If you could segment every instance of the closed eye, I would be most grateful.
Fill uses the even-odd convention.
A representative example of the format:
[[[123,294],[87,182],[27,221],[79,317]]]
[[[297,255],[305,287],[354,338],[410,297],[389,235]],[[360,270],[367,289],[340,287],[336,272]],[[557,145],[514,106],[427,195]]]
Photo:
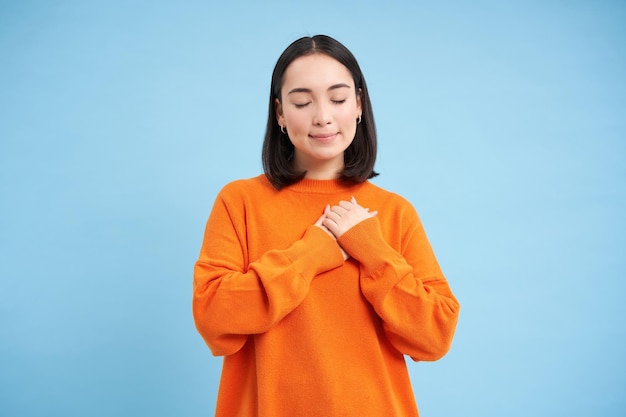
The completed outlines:
[[[347,100],[345,99],[341,100],[333,100],[331,101],[335,104],[342,104]]]
[[[307,106],[307,105],[311,103],[309,102],[305,103],[294,103],[294,106],[297,108],[303,108]]]

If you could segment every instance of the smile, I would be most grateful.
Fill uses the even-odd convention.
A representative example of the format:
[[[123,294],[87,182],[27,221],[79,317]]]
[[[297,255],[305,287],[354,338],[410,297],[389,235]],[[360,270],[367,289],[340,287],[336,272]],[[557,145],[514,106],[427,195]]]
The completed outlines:
[[[337,137],[338,133],[334,132],[335,133],[325,133],[315,134],[309,135],[309,137],[317,141],[322,142],[329,142],[333,140],[333,139]]]

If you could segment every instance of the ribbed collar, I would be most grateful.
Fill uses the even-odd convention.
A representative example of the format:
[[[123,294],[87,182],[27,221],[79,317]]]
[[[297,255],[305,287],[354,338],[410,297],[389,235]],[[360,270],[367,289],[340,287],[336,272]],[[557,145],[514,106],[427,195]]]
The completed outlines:
[[[354,185],[348,186],[336,179],[330,180],[317,180],[305,178],[296,183],[284,188],[286,190],[295,192],[308,193],[330,194],[351,191],[355,191],[367,184],[367,181],[363,183]]]

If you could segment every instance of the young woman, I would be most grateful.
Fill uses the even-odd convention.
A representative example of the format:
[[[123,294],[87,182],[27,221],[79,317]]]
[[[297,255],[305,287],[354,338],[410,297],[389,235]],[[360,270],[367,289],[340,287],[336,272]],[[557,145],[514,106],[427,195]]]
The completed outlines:
[[[376,136],[372,110],[365,80],[353,55],[339,42],[324,35],[298,39],[281,54],[272,77],[267,128],[263,148],[264,175],[227,184],[219,193],[207,223],[203,245],[194,270],[193,311],[196,326],[214,355],[225,356],[215,416],[316,416],[418,416],[407,369],[404,354],[415,360],[437,360],[449,350],[460,308],[442,273],[414,208],[402,197],[377,187],[368,180],[375,176]]]

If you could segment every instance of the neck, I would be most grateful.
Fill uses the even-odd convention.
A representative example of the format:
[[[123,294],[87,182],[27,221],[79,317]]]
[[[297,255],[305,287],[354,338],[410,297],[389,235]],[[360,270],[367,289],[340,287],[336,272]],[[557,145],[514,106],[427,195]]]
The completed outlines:
[[[338,158],[327,160],[304,161],[296,155],[293,161],[295,167],[301,171],[306,171],[305,178],[315,180],[326,180],[337,179],[340,172],[344,169],[343,154],[340,159]]]

